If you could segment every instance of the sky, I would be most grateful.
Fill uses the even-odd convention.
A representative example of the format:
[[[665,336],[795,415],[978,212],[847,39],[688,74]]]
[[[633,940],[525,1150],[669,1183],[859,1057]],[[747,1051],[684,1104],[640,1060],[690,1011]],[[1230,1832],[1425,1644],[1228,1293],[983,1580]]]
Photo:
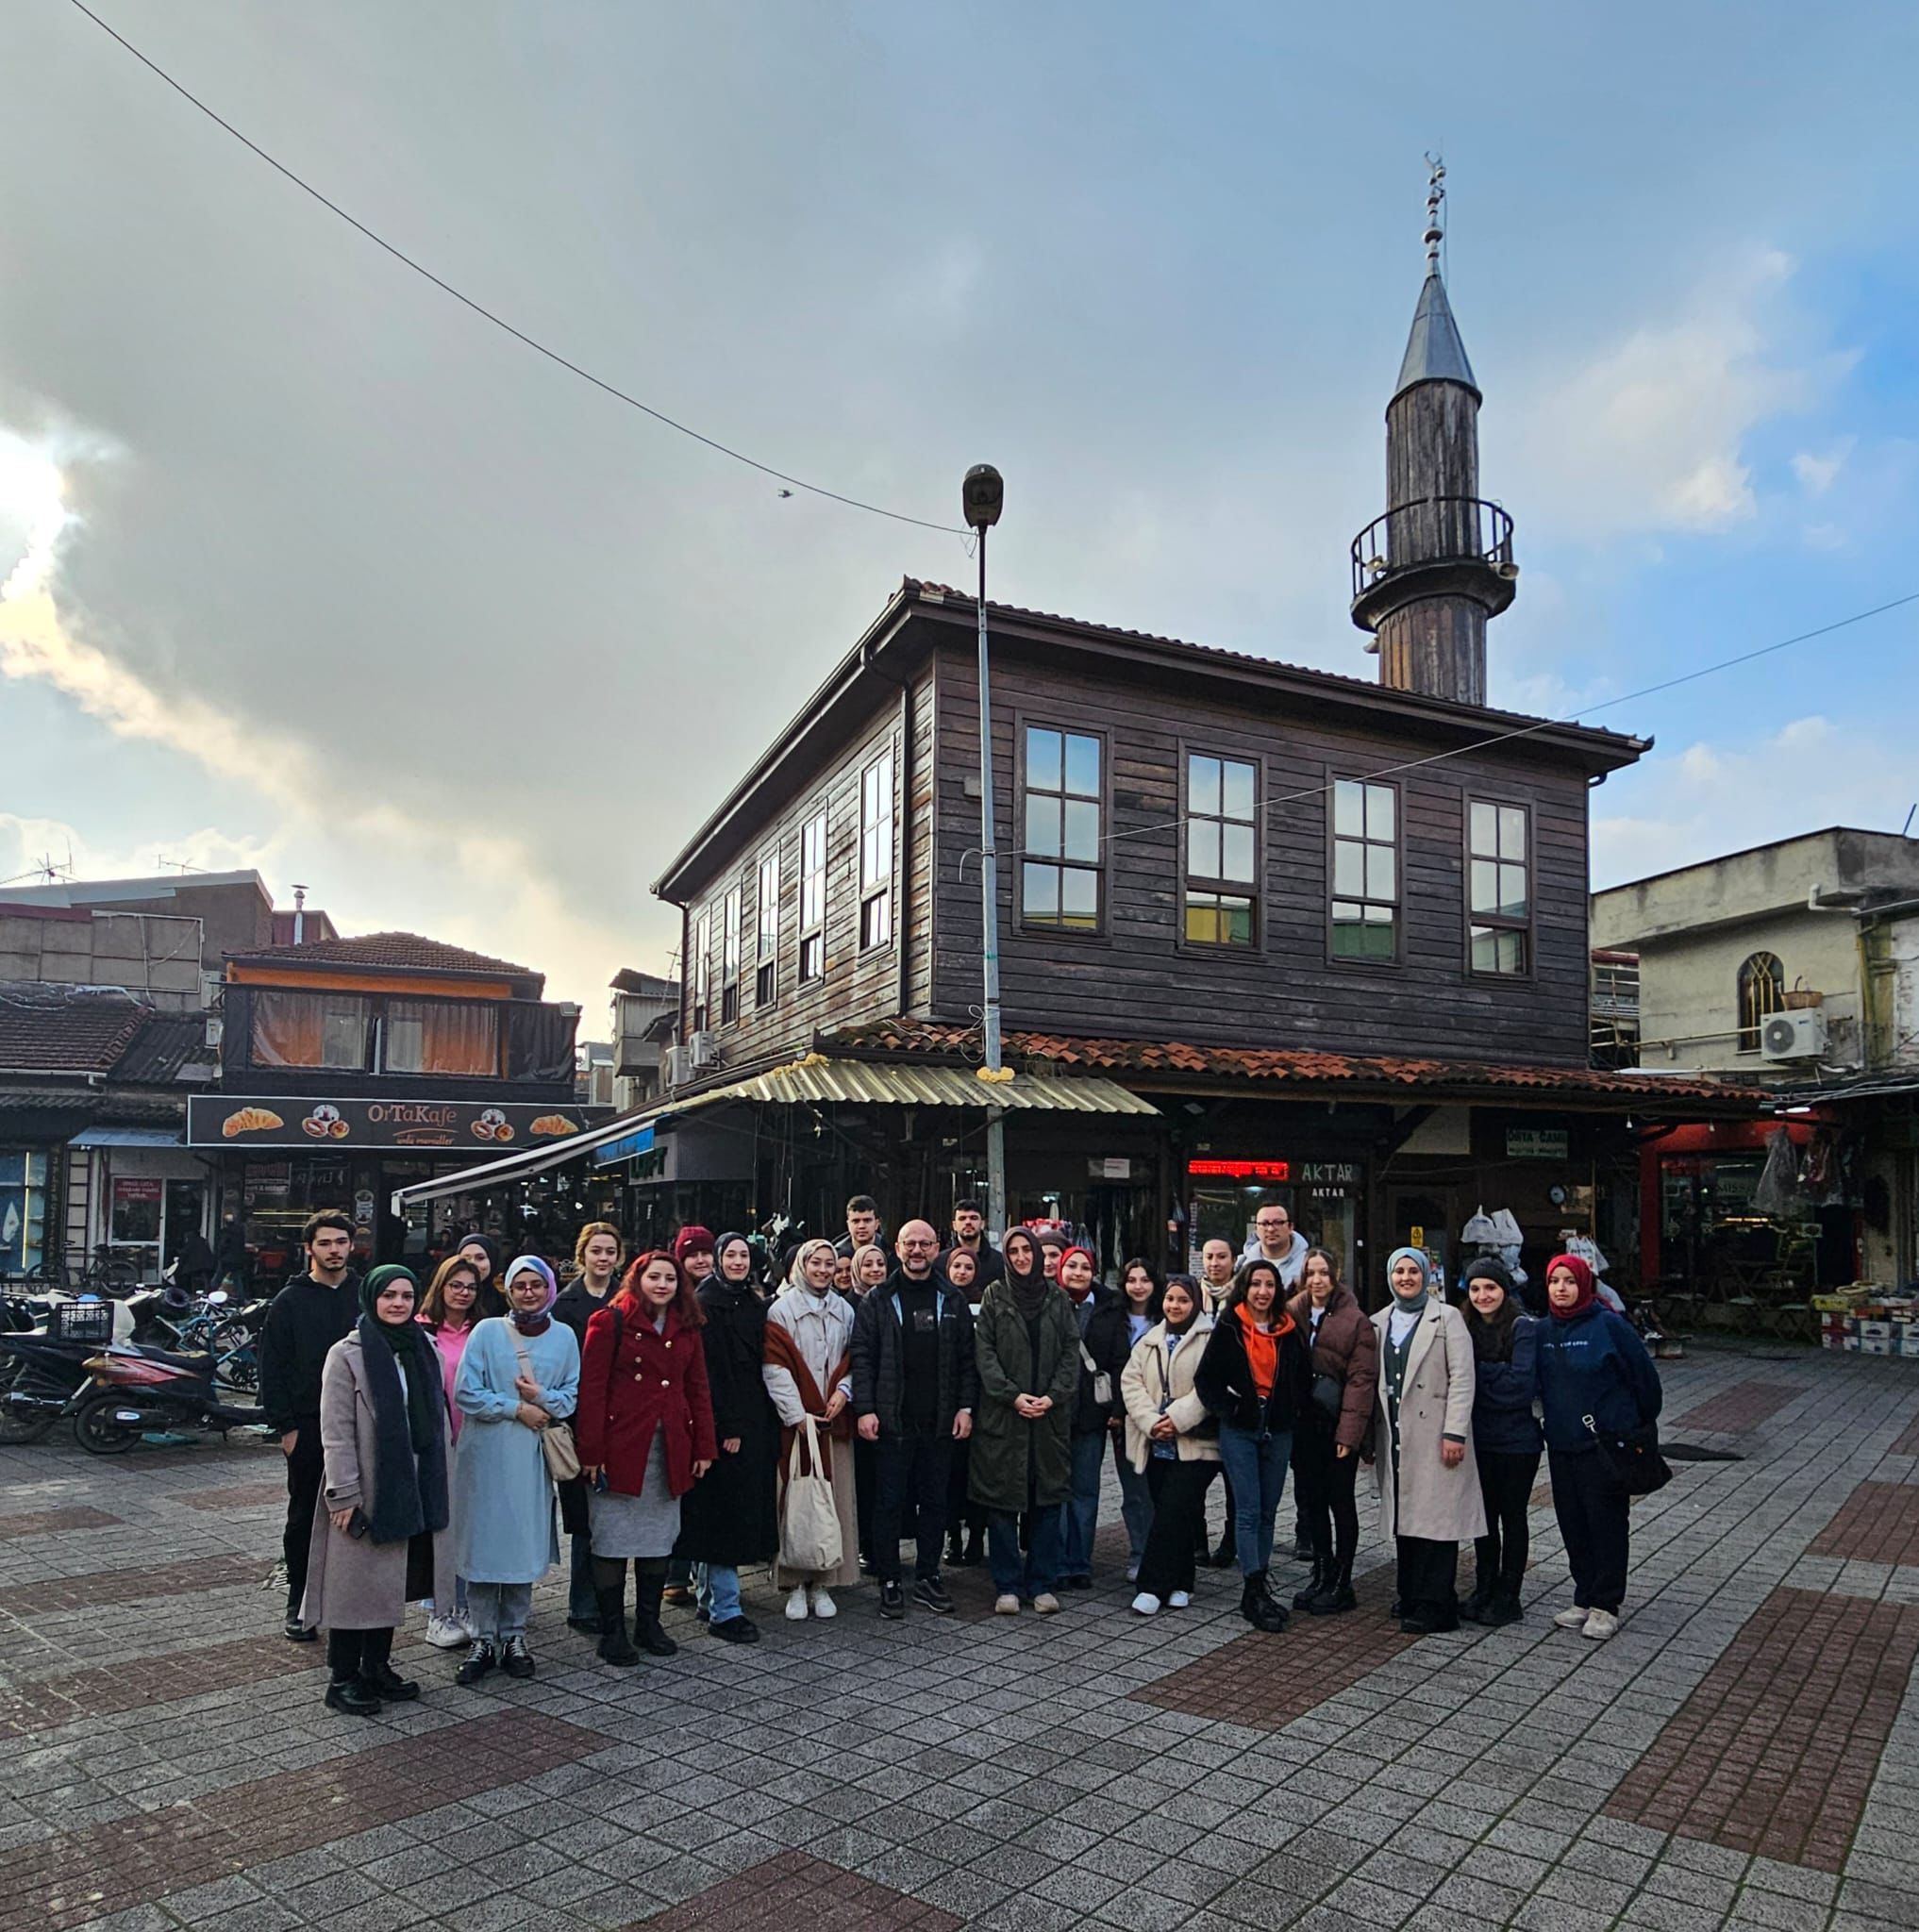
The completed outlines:
[[[1362,14],[1264,6],[663,4],[96,0],[101,15],[233,124],[396,246],[577,363],[772,466],[935,524],[955,522],[963,470],[991,459],[1009,492],[992,557],[994,598],[1365,676],[1375,666],[1348,618],[1347,543],[1383,507],[1383,411],[1419,289],[1427,149],[1444,150],[1449,292],[1483,391],[1481,486],[1516,517],[1520,597],[1492,629],[1491,701],[1654,737],[1654,754],[1594,794],[1595,885],[1838,822],[1897,831],[1919,796],[1919,604],[1670,692],[1607,701],[1919,590],[1919,216],[1911,192],[1919,12],[1902,6],[1371,6]],[[282,906],[297,880],[346,932],[410,928],[538,967],[594,1030],[616,968],[665,969],[679,925],[648,884],[907,575],[965,581],[962,540],[794,493],[653,423],[497,332],[319,208],[137,63],[67,0],[25,0],[0,25],[0,881],[51,858],[81,876],[258,866]]]

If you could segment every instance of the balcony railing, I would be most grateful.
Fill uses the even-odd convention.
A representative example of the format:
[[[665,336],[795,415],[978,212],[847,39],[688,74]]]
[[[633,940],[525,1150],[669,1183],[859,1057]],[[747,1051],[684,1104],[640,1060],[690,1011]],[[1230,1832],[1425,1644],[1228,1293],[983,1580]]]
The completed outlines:
[[[1350,545],[1355,601],[1401,572],[1416,567],[1476,562],[1488,566],[1509,580],[1518,575],[1512,554],[1513,520],[1500,506],[1486,500],[1458,496],[1433,496],[1395,508],[1369,524]]]

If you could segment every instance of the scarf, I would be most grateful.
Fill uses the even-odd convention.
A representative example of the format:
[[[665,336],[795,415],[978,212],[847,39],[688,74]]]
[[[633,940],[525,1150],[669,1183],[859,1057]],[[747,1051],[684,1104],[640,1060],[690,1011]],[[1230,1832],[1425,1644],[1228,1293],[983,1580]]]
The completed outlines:
[[[551,1311],[558,1295],[558,1284],[552,1269],[543,1259],[534,1256],[522,1256],[509,1266],[502,1286],[503,1291],[519,1275],[529,1273],[537,1274],[543,1284],[545,1296],[542,1307],[531,1313],[511,1308],[509,1318],[517,1331],[527,1338],[545,1332],[551,1321]]]
[[[1236,1308],[1251,1376],[1257,1392],[1262,1402],[1269,1397],[1276,1381],[1280,1331],[1277,1324],[1262,1331],[1249,1307],[1243,1301]],[[1290,1330],[1293,1324],[1281,1311],[1279,1318]]]
[[[1084,1256],[1093,1272],[1093,1277],[1082,1290],[1076,1291],[1069,1289],[1065,1291],[1076,1306],[1083,1304],[1093,1292],[1097,1285],[1097,1262],[1091,1250],[1081,1245],[1074,1245],[1061,1251],[1060,1265],[1062,1271],[1066,1258],[1075,1254]]]
[[[1553,1317],[1560,1322],[1569,1322],[1577,1318],[1593,1307],[1597,1299],[1596,1280],[1589,1263],[1579,1257],[1569,1255],[1554,1257],[1546,1271],[1546,1278],[1549,1283],[1553,1271],[1563,1267],[1573,1274],[1578,1286],[1578,1297],[1570,1308],[1561,1307],[1548,1296],[1548,1307]]]
[[[1505,1296],[1497,1312],[1490,1318],[1482,1315],[1468,1295],[1463,1313],[1477,1362],[1506,1362],[1511,1359],[1519,1310],[1509,1273],[1503,1263],[1493,1259],[1472,1262],[1465,1272],[1468,1291],[1474,1282],[1486,1281],[1501,1288]]]
[[[459,1241],[454,1252],[458,1253],[470,1246],[479,1246],[488,1258],[488,1273],[485,1280],[478,1285],[473,1317],[474,1322],[504,1314],[506,1310],[500,1276],[503,1254],[500,1242],[489,1235],[475,1233]]]
[[[1431,1266],[1424,1251],[1410,1246],[1393,1249],[1388,1259],[1387,1270],[1390,1301],[1388,1307],[1410,1313],[1422,1313],[1429,1298],[1431,1280]],[[1404,1297],[1392,1288],[1392,1277],[1401,1258],[1412,1259],[1419,1266],[1422,1281],[1421,1291],[1417,1297]]]
[[[737,1232],[726,1232],[719,1237],[714,1248],[714,1271],[711,1278],[732,1286],[743,1287],[750,1290],[755,1287],[754,1250],[744,1235]],[[748,1260],[748,1274],[743,1282],[734,1282],[725,1274],[722,1263],[728,1250],[736,1244],[745,1248]]]
[[[402,1542],[420,1533],[443,1531],[448,1522],[442,1374],[438,1355],[426,1332],[411,1319],[398,1325],[380,1322],[376,1312],[378,1295],[392,1281],[406,1280],[418,1292],[417,1279],[404,1267],[385,1265],[371,1270],[360,1286],[357,1330],[375,1418],[375,1457],[367,1514],[370,1538],[376,1545]]]

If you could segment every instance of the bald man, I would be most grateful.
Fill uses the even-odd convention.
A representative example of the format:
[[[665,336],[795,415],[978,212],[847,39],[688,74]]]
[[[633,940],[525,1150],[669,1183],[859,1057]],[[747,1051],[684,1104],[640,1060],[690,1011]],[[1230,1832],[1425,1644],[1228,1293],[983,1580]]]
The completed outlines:
[[[873,1561],[880,1585],[879,1615],[893,1622],[905,1616],[907,1602],[901,1580],[900,1546],[909,1500],[916,1497],[916,1578],[911,1600],[940,1616],[953,1611],[939,1569],[944,1534],[952,1444],[969,1438],[977,1386],[972,1314],[964,1295],[947,1286],[935,1270],[940,1240],[930,1224],[916,1219],[902,1225],[895,1241],[896,1265],[886,1282],[859,1303],[851,1345],[852,1404],[860,1438],[874,1444],[877,1482],[873,1523]]]

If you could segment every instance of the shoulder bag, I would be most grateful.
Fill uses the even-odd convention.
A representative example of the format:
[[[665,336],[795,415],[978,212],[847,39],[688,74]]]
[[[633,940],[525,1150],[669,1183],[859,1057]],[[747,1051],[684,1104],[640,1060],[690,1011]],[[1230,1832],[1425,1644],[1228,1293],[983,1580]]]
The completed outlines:
[[[1593,1438],[1598,1454],[1614,1478],[1630,1496],[1653,1494],[1672,1480],[1672,1470],[1660,1452],[1657,1424],[1644,1424],[1625,1432],[1597,1430],[1594,1416],[1586,1414],[1580,1420]]]
[[[838,1509],[829,1477],[821,1472],[821,1449],[816,1420],[809,1413],[794,1430],[788,1457],[786,1487],[781,1507],[779,1557],[781,1567],[793,1572],[828,1574],[838,1570],[844,1555]]]
[[[572,1430],[568,1423],[556,1419],[537,1432],[549,1475],[557,1482],[572,1481],[580,1475],[581,1468]],[[520,1336],[509,1321],[509,1332],[525,1375],[537,1382],[528,1353]]]

